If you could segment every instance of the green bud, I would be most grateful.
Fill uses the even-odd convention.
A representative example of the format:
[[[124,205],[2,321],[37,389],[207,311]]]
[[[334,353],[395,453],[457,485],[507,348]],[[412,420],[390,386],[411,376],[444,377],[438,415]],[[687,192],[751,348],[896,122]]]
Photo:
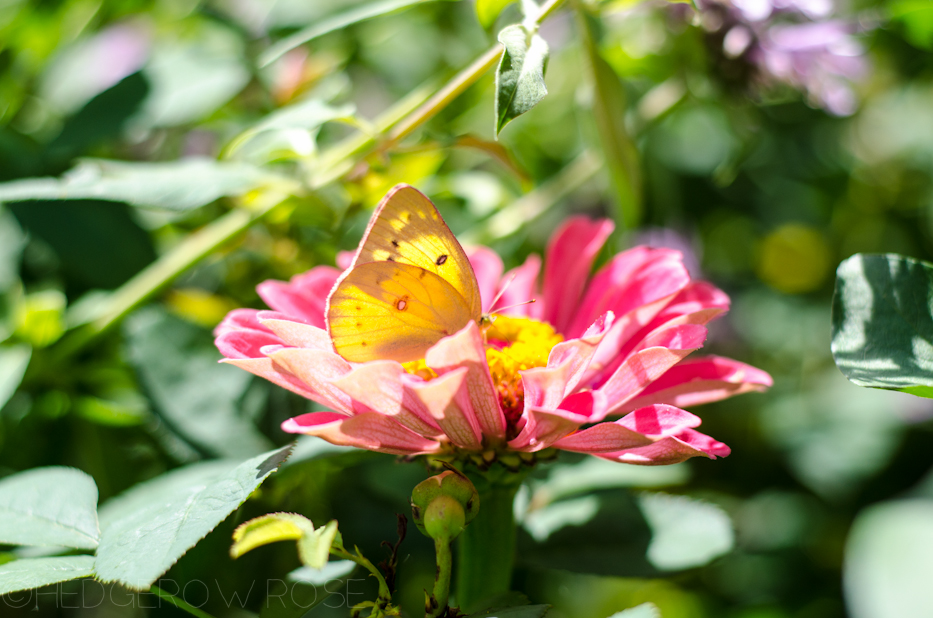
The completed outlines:
[[[415,487],[412,494],[412,509],[414,522],[422,533],[432,538],[441,538],[451,540],[456,537],[469,522],[475,517],[479,510],[479,498],[475,488],[468,478],[458,471],[449,470],[425,480]]]

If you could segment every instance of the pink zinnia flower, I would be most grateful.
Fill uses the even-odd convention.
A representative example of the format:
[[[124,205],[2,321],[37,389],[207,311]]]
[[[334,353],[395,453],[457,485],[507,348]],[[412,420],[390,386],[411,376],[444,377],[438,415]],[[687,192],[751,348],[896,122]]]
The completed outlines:
[[[676,463],[695,456],[728,456],[729,447],[695,430],[701,420],[680,407],[720,400],[740,393],[765,390],[773,382],[766,372],[733,360],[714,356],[683,360],[702,345],[707,335],[706,324],[729,309],[729,297],[709,283],[691,281],[678,251],[640,246],[618,254],[590,278],[594,259],[613,228],[611,221],[572,217],[556,231],[548,246],[541,291],[537,286],[542,262],[535,256],[504,276],[502,260],[486,247],[468,251],[477,278],[485,310],[500,291],[499,307],[537,298],[537,303],[507,309],[484,333],[475,321],[429,348],[425,360],[403,364],[390,360],[350,363],[335,352],[325,327],[325,302],[341,270],[319,265],[287,282],[267,281],[257,286],[258,293],[273,311],[233,310],[216,329],[216,344],[226,361],[332,409],[291,418],[282,425],[284,431],[318,436],[332,443],[400,455],[443,454],[482,456],[488,461],[507,451],[534,452],[552,447],[631,464],[656,465]]]

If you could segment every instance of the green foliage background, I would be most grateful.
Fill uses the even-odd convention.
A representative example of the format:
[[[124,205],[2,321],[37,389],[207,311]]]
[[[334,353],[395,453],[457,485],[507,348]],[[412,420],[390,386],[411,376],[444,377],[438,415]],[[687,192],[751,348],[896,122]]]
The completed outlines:
[[[772,391],[700,407],[704,431],[733,447],[731,457],[656,470],[595,468],[571,455],[538,467],[528,485],[515,586],[533,602],[554,605],[550,616],[597,618],[652,600],[666,618],[813,618],[922,615],[933,603],[918,586],[916,557],[933,555],[927,500],[933,495],[930,402],[899,393],[861,389],[842,378],[830,355],[830,310],[835,266],[856,252],[892,252],[933,259],[933,63],[930,10],[916,3],[858,0],[838,10],[870,26],[860,35],[873,68],[857,88],[861,109],[849,118],[832,117],[786,85],[764,84],[747,63],[723,56],[721,37],[682,17],[684,6],[622,0],[568,3],[545,21],[540,32],[551,48],[544,100],[496,134],[494,70],[489,70],[424,123],[400,133],[396,122],[496,43],[496,28],[483,29],[470,0],[423,2],[328,31],[263,67],[275,42],[367,3],[209,0],[11,0],[0,6],[0,182],[0,216],[0,476],[49,465],[73,466],[94,477],[101,502],[179,466],[220,458],[244,460],[290,442],[279,423],[311,408],[308,402],[229,366],[218,365],[210,330],[232,307],[262,307],[254,287],[266,278],[286,279],[355,246],[375,203],[396,181],[413,183],[429,193],[461,240],[492,245],[510,268],[543,248],[554,227],[571,212],[614,217],[619,227],[601,259],[637,242],[670,243],[686,251],[695,275],[719,284],[734,299],[731,313],[714,325],[706,349],[762,367],[775,377]],[[303,454],[270,478],[247,503],[179,561],[166,577],[177,583],[208,581],[205,610],[217,617],[259,615],[267,584],[299,567],[293,545],[263,547],[233,563],[227,553],[234,524],[271,510],[300,512],[319,524],[336,517],[344,538],[375,558],[395,539],[396,517],[427,470],[387,456],[300,444]],[[2,616],[181,616],[180,611],[151,595],[109,590],[97,607],[70,610],[50,595],[21,609],[1,598]],[[408,615],[417,615],[434,575],[432,546],[413,530],[402,546],[400,597]],[[700,521],[698,536],[714,535],[707,555],[676,561],[687,540],[657,561],[661,524],[650,513],[684,507],[679,521]],[[170,167],[130,168],[85,161],[66,181],[21,179],[59,176],[86,158],[161,163]],[[699,512],[677,502],[658,506],[644,488],[701,499]],[[735,534],[702,524],[709,504],[730,515]],[[12,546],[0,547],[0,563],[36,557]],[[521,19],[514,3],[494,23],[500,28]],[[310,616],[348,615],[321,605]],[[165,266],[165,256],[181,256],[181,267]],[[371,582],[359,581],[357,591],[372,595]],[[480,2],[484,20],[497,3]],[[81,593],[80,581],[61,590]]]

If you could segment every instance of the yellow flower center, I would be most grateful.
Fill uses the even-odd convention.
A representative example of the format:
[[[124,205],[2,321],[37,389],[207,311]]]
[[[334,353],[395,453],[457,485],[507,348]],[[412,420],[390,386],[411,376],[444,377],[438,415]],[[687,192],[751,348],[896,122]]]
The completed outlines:
[[[533,319],[499,315],[485,330],[487,362],[511,433],[523,410],[524,394],[520,371],[546,365],[551,348],[564,340],[562,336],[554,331],[551,325]],[[422,360],[404,363],[405,370],[426,380],[437,376]]]

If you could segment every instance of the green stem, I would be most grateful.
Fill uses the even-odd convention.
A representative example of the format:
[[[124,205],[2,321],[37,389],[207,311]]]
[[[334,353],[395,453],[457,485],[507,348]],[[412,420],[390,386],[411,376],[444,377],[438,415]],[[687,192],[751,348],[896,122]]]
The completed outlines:
[[[378,585],[378,598],[381,603],[377,604],[383,608],[387,606],[391,601],[392,593],[387,584],[382,574],[368,559],[363,556],[358,548],[355,548],[356,553],[351,553],[343,549],[339,549],[332,547],[330,553],[334,556],[343,559],[352,561],[368,570],[377,579]]]
[[[149,591],[151,593],[162,599],[167,601],[176,607],[190,614],[196,618],[214,618],[211,615],[189,604],[183,600],[153,585]]]
[[[435,545],[437,566],[435,583],[432,598],[433,601],[431,610],[426,612],[426,616],[431,617],[436,617],[444,615],[447,609],[448,604],[452,570],[452,555],[449,542],[444,539],[435,539]]]
[[[515,554],[516,530],[513,511],[514,499],[519,485],[515,483],[501,484],[480,482],[476,484],[479,493],[480,507],[478,515],[464,530],[460,537],[458,553],[457,602],[461,608],[468,612],[476,609],[479,602],[510,590]]]

